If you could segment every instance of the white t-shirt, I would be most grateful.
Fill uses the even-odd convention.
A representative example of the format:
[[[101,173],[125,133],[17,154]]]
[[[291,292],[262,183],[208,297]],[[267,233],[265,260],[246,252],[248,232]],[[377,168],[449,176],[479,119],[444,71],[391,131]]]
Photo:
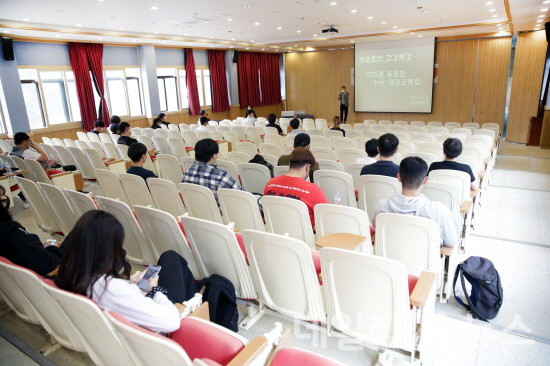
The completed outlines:
[[[254,123],[257,122],[256,118],[252,117],[248,117],[244,119],[243,122],[243,123],[246,122],[250,122]]]
[[[364,158],[357,158],[356,163],[360,163],[365,165],[369,165],[375,163],[376,163],[377,160],[374,158],[370,157],[366,157]]]
[[[108,279],[106,288],[106,279],[104,275],[96,281],[92,287],[92,300],[103,309],[109,311],[115,311],[134,323],[156,332],[170,333],[180,328],[180,316],[178,310],[166,296],[160,292],[156,293],[153,298],[146,297],[136,284],[126,280],[113,278]]]
[[[29,148],[30,149],[24,149],[22,156],[24,159],[31,160],[38,160],[41,154],[34,150]]]
[[[202,125],[197,128],[196,128],[195,132],[196,131],[211,132],[211,130],[208,126],[204,126]]]

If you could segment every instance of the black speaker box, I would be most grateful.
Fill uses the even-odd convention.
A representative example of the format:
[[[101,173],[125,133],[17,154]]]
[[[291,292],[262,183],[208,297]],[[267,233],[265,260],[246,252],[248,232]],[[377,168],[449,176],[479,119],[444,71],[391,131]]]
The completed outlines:
[[[234,51],[233,52],[233,63],[238,63],[239,56],[239,52],[240,51],[236,50]]]
[[[12,38],[6,37],[1,37],[1,44],[3,56],[4,60],[10,61],[14,61],[14,56]]]
[[[546,37],[547,42],[550,42],[550,22],[546,22],[548,23],[545,23],[545,27]]]

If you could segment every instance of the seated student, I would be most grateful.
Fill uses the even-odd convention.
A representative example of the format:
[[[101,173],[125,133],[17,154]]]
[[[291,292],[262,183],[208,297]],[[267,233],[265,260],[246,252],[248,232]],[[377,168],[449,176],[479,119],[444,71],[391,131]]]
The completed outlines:
[[[252,107],[252,106],[249,105],[245,111],[244,117],[246,118],[251,113],[252,113],[254,118],[257,119],[257,117],[256,113]]]
[[[121,122],[118,126],[118,130],[121,136],[118,138],[117,143],[129,146],[133,144],[138,142],[137,140],[131,137],[130,138],[131,132],[131,127],[129,123],[125,122]]]
[[[165,113],[159,113],[157,117],[158,118],[160,118],[162,124],[166,125],[167,126],[171,123],[169,122],[164,120],[165,116]]]
[[[200,126],[201,122],[201,118],[204,117],[208,118],[208,122],[210,119],[208,117],[208,112],[205,110],[200,110],[199,114],[199,118],[198,123]]]
[[[4,205],[0,205],[0,255],[6,258],[15,264],[32,270],[41,276],[45,276],[54,270],[58,266],[65,251],[66,247],[64,243],[59,246],[53,245],[47,245],[41,242],[40,238],[35,234],[30,233],[20,224],[13,219]]]
[[[94,129],[90,131],[90,132],[98,134],[103,132],[105,128],[105,124],[103,121],[99,120],[96,120],[94,124]]]
[[[270,113],[267,118],[268,123],[267,123],[265,127],[276,128],[279,134],[282,135],[283,133],[282,129],[279,125],[275,123],[276,121],[276,116],[274,113]]]
[[[382,200],[377,204],[372,221],[373,224],[376,228],[376,216],[381,213],[394,213],[405,214],[428,218],[434,221],[439,225],[441,233],[441,245],[448,246],[454,246],[458,244],[460,238],[459,233],[459,227],[457,222],[453,217],[451,211],[440,202],[436,201],[431,201],[421,193],[422,187],[428,180],[427,173],[428,167],[426,162],[418,157],[411,156],[402,160],[400,166],[400,170],[397,177],[402,185],[402,193],[391,198]]]
[[[296,118],[293,118],[290,122],[290,124],[289,124],[292,129],[289,133],[288,131],[288,135],[296,135],[302,133],[302,132],[300,129],[300,120]]]
[[[206,117],[201,117],[199,122],[200,124],[200,126],[194,131],[201,132],[212,132],[212,130],[209,126],[208,122],[211,121]]]
[[[121,122],[121,120],[119,116],[115,115],[113,115],[110,120],[110,124],[109,128],[111,132],[115,134],[118,133],[118,124],[122,123]]]
[[[310,136],[305,133],[298,133],[295,138],[293,145],[294,149],[299,147],[303,147],[309,150],[310,148]],[[291,154],[286,155],[281,155],[278,160],[277,165],[280,166],[287,166],[290,164],[290,160]],[[318,170],[319,170],[319,166],[316,160],[310,170],[310,181],[313,182],[313,173]]]
[[[33,142],[28,134],[21,132],[17,132],[14,136],[14,143],[15,145],[10,153],[10,156],[15,156],[24,159],[38,161],[48,176],[64,172],[63,170],[49,169],[55,167],[55,168],[62,167],[54,160],[49,158],[39,144]],[[69,165],[62,168],[67,171],[72,171],[76,170],[76,167]]]
[[[373,139],[368,140],[365,144],[365,150],[368,156],[369,157],[363,158],[357,158],[356,163],[360,163],[365,165],[369,165],[377,162],[378,161],[374,158],[378,155],[378,140],[373,138]]]
[[[248,116],[243,120],[243,124],[245,122],[252,122],[253,124],[257,122],[257,120],[254,116],[254,112],[250,110],[247,112],[249,112]]]
[[[382,175],[392,177],[396,177],[399,172],[399,165],[393,163],[393,155],[397,152],[399,141],[397,137],[390,133],[388,133],[381,136],[378,140],[378,151],[380,155],[379,161],[375,163],[366,166],[362,168],[360,175]]]
[[[321,203],[329,203],[320,187],[310,182],[307,182],[306,179],[310,174],[311,167],[315,165],[315,159],[312,153],[307,148],[301,147],[296,147],[290,155],[290,161],[289,170],[287,174],[273,178],[266,184],[264,191],[264,195],[271,195],[295,198],[305,203],[308,208],[310,218],[312,226],[315,226],[313,211],[315,205]]]
[[[333,125],[331,129],[329,130],[334,130],[339,131],[343,134],[344,138],[346,134],[344,129],[340,128],[341,121],[340,118],[341,117],[335,116],[333,118]]]
[[[156,332],[170,333],[180,328],[180,318],[178,310],[173,303],[181,303],[193,297],[192,288],[195,284],[193,278],[185,275],[187,262],[174,251],[168,251],[159,256],[158,265],[162,266],[159,276],[149,279],[150,285],[146,291],[142,291],[137,284],[144,275],[140,271],[130,276],[131,267],[126,258],[126,252],[123,248],[125,234],[123,226],[113,215],[101,210],[92,210],[83,214],[74,227],[67,239],[67,250],[61,261],[55,283],[61,289],[91,298],[103,310],[117,312],[136,324]]]
[[[221,188],[226,188],[244,190],[226,171],[220,169],[215,165],[219,151],[219,146],[214,140],[207,138],[198,141],[195,146],[195,161],[191,167],[185,172],[181,182],[184,183],[191,183],[204,186],[212,190],[217,202],[217,190]]]
[[[444,161],[440,162],[435,162],[430,165],[428,172],[428,174],[433,170],[443,169],[447,169],[461,171],[467,173],[470,177],[471,182],[470,187],[471,191],[475,191],[478,187],[475,176],[472,171],[470,165],[459,163],[454,160],[462,153],[462,143],[460,139],[454,138],[447,138],[443,144],[443,148],[445,157]]]
[[[128,157],[132,160],[132,165],[127,171],[128,174],[133,174],[142,177],[145,181],[149,178],[157,178],[157,176],[151,171],[147,169],[143,168],[145,162],[148,154],[147,147],[143,144],[138,142],[133,144],[129,146],[128,151]]]
[[[152,129],[157,129],[161,128],[162,122],[162,120],[158,117],[154,119],[151,126]]]

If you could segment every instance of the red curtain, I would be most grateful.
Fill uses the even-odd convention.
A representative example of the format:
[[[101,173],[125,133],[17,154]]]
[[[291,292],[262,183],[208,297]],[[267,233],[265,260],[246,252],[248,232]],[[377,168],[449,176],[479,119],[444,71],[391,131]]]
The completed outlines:
[[[241,107],[253,106],[259,106],[276,104],[281,102],[280,87],[279,60],[279,54],[274,54],[241,52],[239,55],[239,60],[237,64],[238,72],[239,99]]]
[[[77,43],[69,43],[69,51],[71,66],[74,74],[77,93],[83,128],[88,131],[94,129],[93,125],[97,117],[95,106],[93,90],[91,79],[89,73],[89,68],[85,44]]]
[[[189,110],[189,114],[195,116],[199,115],[200,111],[200,103],[196,78],[195,63],[194,64],[193,49],[185,49],[186,65],[185,63],[186,75],[186,81],[188,96]]]
[[[282,100],[281,95],[280,79],[279,54],[265,53],[260,55],[260,81],[261,87],[262,105],[271,105],[281,103]]]
[[[227,81],[225,61],[225,50],[208,50],[208,58],[212,90],[212,112],[222,112],[230,110],[227,85]]]
[[[90,71],[91,71],[96,89],[96,91],[100,97],[100,105],[98,114],[102,115],[100,119],[108,125],[110,120],[108,107],[105,99],[104,88],[104,83],[102,63],[103,51],[103,44],[86,44],[86,51],[88,59]]]

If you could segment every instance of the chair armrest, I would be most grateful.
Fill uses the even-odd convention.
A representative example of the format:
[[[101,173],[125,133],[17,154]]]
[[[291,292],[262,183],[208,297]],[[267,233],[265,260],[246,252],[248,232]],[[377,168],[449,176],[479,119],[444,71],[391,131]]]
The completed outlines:
[[[410,302],[413,306],[418,307],[423,307],[426,303],[428,301],[428,297],[434,284],[436,278],[436,274],[432,272],[423,271],[420,276],[418,281],[410,297]]]
[[[105,161],[105,165],[107,166],[123,162],[125,161],[121,159],[119,160],[109,161]]]
[[[480,170],[478,173],[478,178],[480,179],[484,178],[485,174],[485,170]]]
[[[73,173],[74,172],[64,172],[56,174],[55,174],[49,176],[50,179],[55,178],[62,176],[69,175],[69,174],[72,175]]]
[[[259,358],[269,345],[266,337],[261,336],[257,336],[242,349],[228,364],[228,366],[238,366],[251,365]]]
[[[205,320],[210,321],[209,310],[208,303],[206,300],[202,305],[198,306],[200,307],[188,316],[200,318]]]
[[[478,189],[477,187],[474,191],[471,191],[471,195],[470,193],[471,198],[477,197],[480,191],[479,187]]]
[[[473,201],[469,200],[468,201],[464,201],[460,207],[460,213],[462,214],[466,214],[470,212],[473,206]]]
[[[287,327],[283,333],[277,345],[268,361],[266,365],[271,365],[272,362],[277,352],[285,348],[290,347],[292,342],[292,338],[290,334],[290,331]]]
[[[440,254],[446,256],[450,256],[455,252],[455,248],[457,247],[445,246],[441,246],[440,250]]]

